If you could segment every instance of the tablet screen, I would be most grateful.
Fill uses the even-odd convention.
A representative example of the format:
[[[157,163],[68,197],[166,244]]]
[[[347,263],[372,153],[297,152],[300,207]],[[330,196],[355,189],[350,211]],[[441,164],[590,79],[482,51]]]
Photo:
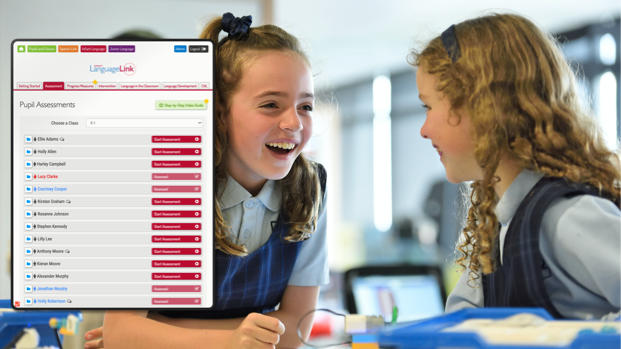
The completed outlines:
[[[12,46],[12,301],[15,308],[209,308],[213,301],[213,173],[212,169],[213,49],[211,41],[198,40],[113,41],[108,40],[14,40]]]

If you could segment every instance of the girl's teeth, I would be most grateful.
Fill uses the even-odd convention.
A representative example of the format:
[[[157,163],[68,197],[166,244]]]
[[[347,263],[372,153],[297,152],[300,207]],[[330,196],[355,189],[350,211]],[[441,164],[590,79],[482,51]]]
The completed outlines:
[[[293,149],[295,146],[295,144],[291,143],[268,143],[269,146],[275,147],[288,150]]]

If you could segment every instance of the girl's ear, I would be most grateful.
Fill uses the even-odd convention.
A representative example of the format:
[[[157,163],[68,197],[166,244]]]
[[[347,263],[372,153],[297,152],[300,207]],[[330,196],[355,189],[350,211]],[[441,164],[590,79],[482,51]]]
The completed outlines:
[[[458,126],[461,122],[462,116],[462,112],[459,111],[451,108],[449,111],[449,114],[447,122],[450,126]]]

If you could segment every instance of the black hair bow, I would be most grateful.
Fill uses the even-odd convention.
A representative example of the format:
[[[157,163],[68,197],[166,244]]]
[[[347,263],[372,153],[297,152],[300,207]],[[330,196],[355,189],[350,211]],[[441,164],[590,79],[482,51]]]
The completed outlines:
[[[252,16],[235,17],[232,13],[226,12],[222,17],[222,30],[229,34],[228,35],[227,39],[241,40],[247,38],[252,22]]]
[[[444,47],[448,55],[451,59],[452,63],[454,63],[460,58],[461,54],[458,40],[456,34],[455,25],[452,25],[444,31],[441,35],[441,39]]]

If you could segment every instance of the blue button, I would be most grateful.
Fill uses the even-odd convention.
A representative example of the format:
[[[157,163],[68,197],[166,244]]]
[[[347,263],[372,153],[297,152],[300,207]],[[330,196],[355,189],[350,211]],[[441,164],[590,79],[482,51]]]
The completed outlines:
[[[187,50],[187,46],[185,45],[175,45],[174,48],[174,52],[186,52]]]

